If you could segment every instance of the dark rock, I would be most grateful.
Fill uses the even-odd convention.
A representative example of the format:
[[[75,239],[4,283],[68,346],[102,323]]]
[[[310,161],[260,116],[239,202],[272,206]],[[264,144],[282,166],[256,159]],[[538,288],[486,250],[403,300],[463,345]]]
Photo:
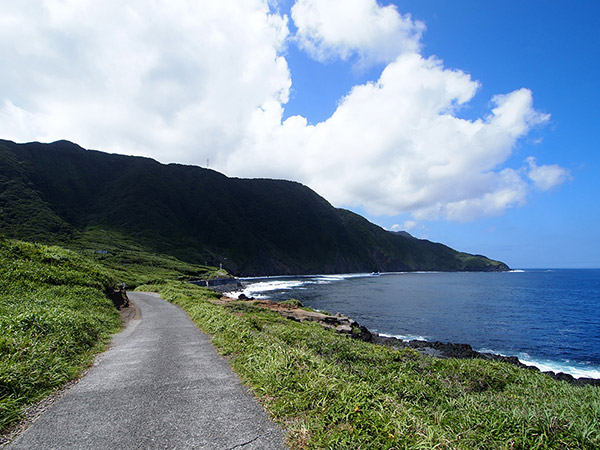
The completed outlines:
[[[351,336],[356,339],[358,339],[367,342],[371,342],[373,338],[373,334],[364,326],[356,324],[352,329]]]
[[[283,309],[277,310],[281,315],[292,320],[301,322],[308,321],[312,321],[320,323],[324,327],[333,329],[340,333],[353,335],[353,328],[360,328],[357,322],[344,315],[338,314],[334,316],[314,311],[309,311],[295,308],[297,309]]]
[[[125,290],[121,289],[122,290],[114,290],[107,293],[107,295],[112,301],[115,307],[119,310],[129,307],[129,300]]]
[[[555,379],[563,381],[566,381],[570,383],[574,383],[575,379],[572,375],[561,372],[560,372],[553,375],[551,373],[550,377],[551,376]]]
[[[595,379],[586,377],[582,377],[575,380],[574,383],[581,386],[586,386],[590,385],[591,386],[600,386],[600,379]]]

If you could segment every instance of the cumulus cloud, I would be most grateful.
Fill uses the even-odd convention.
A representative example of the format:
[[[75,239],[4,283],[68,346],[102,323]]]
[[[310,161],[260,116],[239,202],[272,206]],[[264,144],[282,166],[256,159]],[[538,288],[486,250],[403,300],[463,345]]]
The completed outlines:
[[[107,1],[42,0],[25,2],[1,2],[0,56],[3,69],[0,73],[1,136],[20,140],[49,140],[67,138],[84,145],[119,152],[150,154],[163,160],[191,162],[209,159],[216,161],[221,154],[236,146],[242,139],[253,111],[271,101],[286,103],[291,82],[287,63],[280,53],[288,35],[287,18],[270,12],[266,1],[254,0],[239,2],[202,1]]]
[[[417,220],[442,218],[463,221],[502,213],[508,208],[524,204],[533,186],[543,191],[564,182],[569,173],[557,165],[537,166],[535,159],[527,159],[527,168],[515,169],[505,166],[518,141],[550,117],[535,110],[531,90],[521,89],[492,97],[490,113],[473,120],[460,119],[460,110],[474,98],[480,85],[464,72],[446,68],[440,58],[425,58],[418,52],[424,25],[398,12],[394,6],[380,6],[373,0],[332,1],[298,0],[290,11],[299,33],[291,38],[286,15],[273,11],[268,0],[221,1],[160,0],[152,1],[33,0],[26,2],[2,2],[0,10],[0,137],[19,141],[69,139],[84,146],[119,153],[148,155],[164,162],[205,163],[230,175],[283,178],[304,182],[337,206],[360,207],[375,215],[409,213]],[[387,64],[378,79],[353,87],[328,119],[311,126],[302,115],[283,119],[292,79],[285,57],[285,47],[298,42],[316,58],[357,56],[363,63],[378,62]]]
[[[557,165],[546,165],[538,166],[534,157],[528,157],[525,162],[528,164],[527,177],[533,181],[536,188],[542,191],[546,191],[562,183],[568,179],[570,175],[569,171]]]
[[[290,117],[279,127],[282,109],[263,111],[255,117],[257,134],[243,147],[231,154],[226,166],[234,173],[251,173],[256,175],[278,168],[313,187],[336,205],[362,206],[372,215],[391,215],[408,211],[420,220],[444,218],[462,221],[500,214],[510,207],[525,203],[529,187],[518,171],[501,167],[511,154],[516,142],[532,128],[548,120],[548,116],[533,110],[532,92],[524,88],[508,94],[495,96],[490,114],[477,120],[467,120],[456,117],[455,112],[475,95],[479,85],[463,72],[445,69],[439,60],[406,52],[387,66],[378,81],[354,87],[329,119],[310,127],[302,117]],[[273,160],[273,155],[279,155],[280,159]],[[254,158],[243,158],[251,153]]]
[[[394,5],[381,6],[374,0],[297,0],[292,9],[292,18],[298,29],[297,37],[300,43],[311,55],[319,60],[325,60],[331,57],[340,57],[344,60],[357,53],[363,63],[380,62],[389,62],[405,51],[416,51],[420,46],[420,41],[425,25],[421,22],[412,20],[411,15],[401,15]]]
[[[390,229],[395,232],[400,231],[409,231],[417,226],[419,224],[415,221],[413,220],[406,220],[402,225],[398,224],[393,224]]]

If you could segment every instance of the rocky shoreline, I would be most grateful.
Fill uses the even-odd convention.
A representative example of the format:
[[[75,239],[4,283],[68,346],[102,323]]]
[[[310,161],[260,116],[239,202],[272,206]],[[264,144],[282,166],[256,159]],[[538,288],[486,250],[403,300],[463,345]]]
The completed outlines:
[[[322,326],[363,341],[375,344],[389,346],[396,349],[411,348],[422,354],[438,358],[481,359],[505,362],[527,370],[541,371],[537,367],[524,364],[516,357],[475,351],[469,344],[453,343],[447,343],[436,341],[412,340],[408,341],[375,333],[347,316],[340,314],[331,315],[320,312],[303,309],[303,305],[299,301],[284,303],[261,299],[249,298],[242,294],[236,299],[222,297],[219,303],[227,303],[237,300],[250,301],[255,305],[276,311],[284,317],[300,322],[309,321],[317,322]],[[600,379],[582,377],[576,378],[569,374],[561,372],[545,371],[543,373],[557,380],[564,381],[574,385],[583,386],[600,386]]]
[[[537,367],[524,364],[516,356],[506,356],[497,354],[475,351],[469,344],[447,343],[436,341],[431,342],[427,341],[419,340],[404,341],[393,337],[387,337],[379,335],[375,333],[371,333],[372,337],[368,342],[384,345],[388,345],[397,348],[413,348],[421,353],[436,357],[445,358],[474,359],[481,359],[506,362],[528,370],[541,371]],[[600,386],[600,379],[589,378],[585,377],[576,378],[569,374],[563,372],[543,371],[541,372],[557,380],[565,381],[572,384],[582,386],[589,385]]]

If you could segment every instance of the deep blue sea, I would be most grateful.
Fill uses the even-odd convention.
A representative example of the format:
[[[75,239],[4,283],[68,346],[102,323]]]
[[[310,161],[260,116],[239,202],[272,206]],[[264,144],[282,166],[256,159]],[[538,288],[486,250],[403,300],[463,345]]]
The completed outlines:
[[[348,315],[372,331],[405,339],[420,339],[471,344],[474,349],[519,357],[523,362],[537,366],[543,370],[563,371],[578,376],[600,378],[600,270],[529,270],[500,273],[401,273],[334,275],[243,279],[245,295],[280,300],[295,298],[315,309]]]

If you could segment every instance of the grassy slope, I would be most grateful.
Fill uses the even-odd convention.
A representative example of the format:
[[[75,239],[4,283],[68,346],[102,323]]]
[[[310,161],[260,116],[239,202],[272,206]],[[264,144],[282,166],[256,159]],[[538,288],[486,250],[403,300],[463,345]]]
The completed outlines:
[[[228,274],[212,267],[187,264],[172,257],[152,253],[135,241],[122,235],[97,228],[91,228],[77,235],[77,239],[71,242],[72,250],[0,238],[0,430],[19,418],[24,407],[44,397],[78,375],[91,361],[94,355],[105,348],[112,333],[118,331],[120,324],[117,312],[105,292],[124,281],[130,289],[139,283],[196,278],[212,278]]]
[[[75,253],[60,248],[0,239],[0,429],[20,417],[24,406],[46,396],[54,390],[75,377],[89,364],[95,354],[105,348],[111,334],[120,328],[119,314],[105,295],[106,290],[114,284],[113,277],[102,267]]]
[[[193,320],[206,332],[214,336],[212,340],[222,353],[228,356],[233,367],[258,396],[276,420],[288,430],[292,448],[371,449],[395,448],[488,449],[591,449],[600,447],[600,389],[592,387],[581,388],[553,380],[547,376],[502,363],[477,360],[441,360],[422,356],[411,350],[397,351],[354,340],[324,329],[316,324],[299,324],[243,302],[230,307],[217,306],[205,300],[215,295],[204,289],[179,283],[139,287],[160,291],[163,297],[184,308]]]
[[[70,248],[105,267],[119,283],[124,282],[129,290],[139,284],[150,283],[158,281],[173,280],[210,279],[229,275],[226,271],[217,269],[211,266],[193,264],[187,263],[168,255],[154,253],[148,248],[131,238],[118,232],[105,230],[100,227],[89,227],[83,232],[77,234],[77,239],[69,241],[66,245]]]

